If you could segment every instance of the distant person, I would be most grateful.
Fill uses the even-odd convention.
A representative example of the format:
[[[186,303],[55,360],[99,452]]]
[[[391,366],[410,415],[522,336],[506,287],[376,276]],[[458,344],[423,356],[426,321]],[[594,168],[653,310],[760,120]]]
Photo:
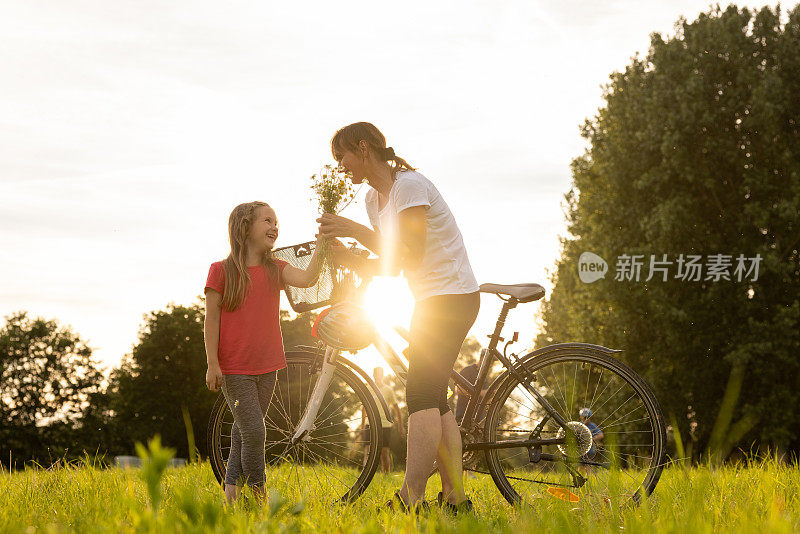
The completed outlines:
[[[206,385],[212,392],[221,389],[234,418],[231,434],[231,445],[225,477],[225,494],[228,504],[239,498],[238,486],[245,483],[250,485],[259,504],[264,501],[266,432],[264,418],[275,388],[277,371],[286,366],[279,319],[279,293],[284,286],[309,287],[318,279],[322,256],[314,254],[307,270],[298,269],[272,257],[271,252],[278,235],[278,221],[274,210],[264,202],[251,202],[237,205],[229,216],[228,229],[231,250],[226,260],[211,263],[205,287],[206,305],[204,333],[207,362]]]
[[[590,430],[592,437],[592,443],[591,447],[585,456],[589,459],[593,459],[596,453],[596,449],[595,444],[604,438],[603,430],[590,420],[593,414],[593,412],[588,408],[582,408],[579,413],[581,421]]]

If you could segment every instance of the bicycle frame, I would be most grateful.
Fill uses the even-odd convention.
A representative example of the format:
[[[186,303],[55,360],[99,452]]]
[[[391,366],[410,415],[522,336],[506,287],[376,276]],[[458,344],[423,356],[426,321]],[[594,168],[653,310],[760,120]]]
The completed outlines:
[[[305,410],[304,414],[299,423],[296,430],[291,439],[292,446],[308,436],[315,428],[314,423],[322,402],[325,393],[330,384],[335,368],[335,358],[338,354],[338,350],[331,347],[326,347],[325,353],[320,374],[315,384],[314,389]]]
[[[460,426],[470,433],[474,430],[480,422],[476,418],[478,408],[485,395],[481,394],[489,373],[490,368],[495,358],[499,360],[510,374],[515,377],[546,411],[549,417],[553,419],[566,431],[571,431],[567,425],[567,421],[530,385],[531,380],[523,376],[513,363],[503,354],[496,349],[502,339],[501,335],[508,313],[518,305],[517,300],[512,297],[505,300],[493,332],[490,336],[490,343],[488,348],[482,351],[479,360],[479,370],[475,383],[472,383],[455,371],[451,371],[451,377],[468,395],[467,407]],[[547,439],[508,440],[497,442],[477,442],[464,444],[464,450],[480,450],[522,447],[540,447],[544,445],[566,443],[566,436],[561,438]],[[504,379],[502,374],[497,380]]]
[[[523,375],[524,369],[514,364],[508,357],[497,350],[498,343],[504,339],[500,337],[509,311],[517,306],[518,302],[513,297],[505,300],[490,340],[489,348],[482,350],[479,360],[479,370],[475,383],[471,382],[455,371],[451,371],[450,377],[458,387],[467,393],[468,399],[466,410],[461,425],[462,429],[471,432],[475,430],[480,422],[476,416],[485,395],[482,394],[491,366],[495,358],[501,362],[508,373],[518,380],[549,415],[545,416],[554,420],[567,432],[573,432],[567,425],[567,421],[530,385],[531,379]],[[305,411],[291,440],[293,445],[302,440],[314,430],[314,423],[326,391],[330,384],[340,350],[326,346],[320,373]],[[560,438],[542,439],[533,438],[524,440],[509,440],[497,442],[474,442],[465,444],[464,450],[481,450],[523,447],[528,448],[567,443],[566,435]],[[401,382],[405,384],[408,371],[407,366],[381,335],[375,332],[373,344]],[[385,412],[386,403],[381,393],[372,381],[368,380],[368,384],[380,401],[381,407]],[[408,340],[408,333],[398,328],[399,333]],[[603,347],[596,347],[605,351],[612,351]],[[503,379],[506,375],[501,375],[497,380]],[[391,422],[391,415],[387,413],[387,417]],[[348,361],[350,367],[356,366]]]

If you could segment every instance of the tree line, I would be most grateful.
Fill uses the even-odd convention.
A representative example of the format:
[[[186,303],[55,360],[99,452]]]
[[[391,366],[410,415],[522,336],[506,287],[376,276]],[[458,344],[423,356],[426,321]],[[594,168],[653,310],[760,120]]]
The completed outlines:
[[[206,427],[217,393],[210,392],[205,385],[206,362],[203,333],[204,303],[200,300],[188,306],[170,304],[166,309],[147,313],[132,352],[124,357],[120,366],[111,371],[106,381],[92,357],[92,351],[77,333],[53,320],[29,317],[24,311],[9,315],[0,333],[0,424],[0,463],[18,468],[31,460],[46,466],[58,461],[75,459],[86,454],[107,457],[131,454],[137,441],[144,443],[155,434],[161,434],[162,442],[176,449],[178,457],[190,458],[187,432],[191,431],[199,455],[206,457]],[[314,314],[303,314],[293,317],[282,310],[281,325],[286,346],[314,345],[316,340],[309,335]],[[189,424],[185,423],[184,412],[188,412]]]
[[[780,8],[752,11],[731,6],[709,10],[692,22],[680,20],[671,39],[653,33],[647,56],[634,58],[624,71],[612,74],[604,92],[604,105],[581,128],[589,148],[572,162],[573,187],[565,196],[568,229],[552,279],[554,290],[544,306],[539,344],[578,339],[625,350],[621,356],[654,386],[674,436],[673,457],[720,462],[738,449],[748,453],[755,448],[783,451],[800,449],[800,242],[800,5],[782,17]],[[607,264],[607,273],[581,280],[583,254],[594,259],[596,274]],[[687,277],[689,258],[702,269]],[[740,256],[750,260],[737,272]]]
[[[72,329],[53,320],[31,317],[25,312],[17,312],[5,318],[5,324],[0,331],[0,399],[0,463],[18,469],[31,462],[46,466],[90,455],[111,462],[115,456],[132,454],[136,442],[146,443],[155,434],[161,435],[161,442],[174,449],[178,457],[189,458],[189,432],[196,448],[195,455],[208,457],[206,434],[210,413],[218,393],[210,392],[205,385],[206,362],[203,332],[204,302],[200,299],[189,306],[170,304],[164,309],[146,314],[134,348],[105,379],[87,344]],[[310,333],[316,315],[313,311],[293,316],[283,309],[279,317],[286,351],[301,346],[315,346],[319,343]],[[480,346],[475,338],[468,337],[461,348],[461,366],[476,362]],[[405,460],[405,436],[397,435],[390,445],[396,462],[401,465]],[[405,390],[400,382],[386,376],[386,383],[392,390],[399,407],[405,407]]]

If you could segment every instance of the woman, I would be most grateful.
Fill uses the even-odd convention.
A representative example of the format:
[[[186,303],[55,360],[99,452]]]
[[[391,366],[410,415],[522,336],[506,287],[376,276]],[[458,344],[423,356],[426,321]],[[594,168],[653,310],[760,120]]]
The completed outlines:
[[[459,428],[446,400],[448,378],[456,360],[462,343],[476,318],[480,303],[477,283],[471,269],[461,234],[452,213],[434,185],[386,146],[385,137],[370,123],[360,122],[345,127],[336,132],[331,141],[332,154],[356,184],[366,181],[371,187],[366,196],[366,208],[373,229],[336,215],[324,214],[320,219],[320,235],[331,238],[342,237],[354,238],[379,256],[378,261],[355,256],[339,245],[334,247],[336,261],[360,271],[368,270],[375,274],[395,274],[403,270],[416,302],[410,327],[409,364],[406,399],[409,412],[406,474],[403,484],[393,501],[403,510],[414,509],[423,501],[428,477],[437,460],[443,489],[438,501],[451,512],[471,510],[473,505],[464,495],[462,465],[462,444]]]

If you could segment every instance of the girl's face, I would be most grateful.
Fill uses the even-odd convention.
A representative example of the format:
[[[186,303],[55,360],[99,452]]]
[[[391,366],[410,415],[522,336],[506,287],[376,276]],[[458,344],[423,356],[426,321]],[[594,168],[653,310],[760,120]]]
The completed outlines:
[[[278,222],[277,217],[273,209],[268,206],[260,206],[255,211],[254,219],[250,226],[247,240],[249,249],[267,252],[273,248],[278,235]]]

